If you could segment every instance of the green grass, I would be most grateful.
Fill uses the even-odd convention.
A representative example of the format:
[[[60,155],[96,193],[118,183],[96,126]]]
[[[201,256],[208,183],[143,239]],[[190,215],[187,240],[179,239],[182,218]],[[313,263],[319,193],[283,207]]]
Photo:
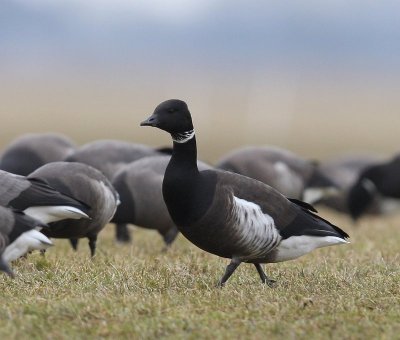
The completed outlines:
[[[4,275],[0,276],[1,307],[0,312],[0,339],[40,339],[127,338],[144,339],[155,338],[178,339],[273,339],[277,338],[294,339],[327,338],[350,339],[400,339],[400,217],[365,219],[356,228],[344,217],[326,212],[322,213],[351,234],[351,244],[317,250],[299,260],[266,266],[267,275],[279,281],[274,289],[262,285],[254,266],[241,265],[223,289],[215,288],[215,284],[222,274],[228,261],[198,250],[181,236],[167,253],[162,253],[163,242],[156,232],[135,229],[133,246],[119,246],[114,243],[112,227],[107,227],[100,236],[97,257],[90,259],[86,240],[81,241],[79,252],[74,253],[66,240],[56,240],[56,246],[49,250],[45,258],[36,253],[13,264],[17,278],[12,280]]]

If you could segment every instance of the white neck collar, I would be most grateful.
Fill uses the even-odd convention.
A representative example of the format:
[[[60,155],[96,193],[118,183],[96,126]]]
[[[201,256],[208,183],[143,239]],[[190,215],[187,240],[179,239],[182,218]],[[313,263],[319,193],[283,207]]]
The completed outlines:
[[[192,139],[195,135],[195,131],[193,128],[192,130],[186,131],[184,132],[171,134],[172,138],[173,141],[177,143],[185,143]]]

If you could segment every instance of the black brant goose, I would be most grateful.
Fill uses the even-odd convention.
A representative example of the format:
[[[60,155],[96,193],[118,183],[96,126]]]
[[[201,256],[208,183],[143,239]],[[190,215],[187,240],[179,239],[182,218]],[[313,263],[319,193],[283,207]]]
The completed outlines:
[[[26,215],[23,212],[14,210],[0,206],[0,270],[3,271],[12,277],[14,276],[12,271],[9,266],[9,262],[18,258],[25,254],[29,251],[37,249],[44,249],[53,244],[49,239],[34,228],[39,227],[46,227],[46,225],[41,222]]]
[[[216,168],[237,173],[249,177],[256,179],[274,188],[287,197],[303,200],[310,204],[314,203],[323,197],[329,196],[337,192],[335,184],[322,174],[316,162],[305,159],[288,150],[282,148],[271,146],[249,146],[234,150],[226,155],[216,164]]]
[[[97,140],[84,145],[76,149],[75,152],[65,159],[65,161],[82,163],[87,164],[99,170],[111,181],[119,169],[124,165],[145,157],[160,155],[160,153],[168,153],[168,149],[159,151],[151,147],[145,145],[127,142],[119,140]],[[129,243],[132,239],[126,224],[116,224],[116,240],[123,243]]]
[[[86,237],[89,239],[89,245],[92,257],[95,255],[97,235],[111,219],[115,213],[118,202],[118,195],[108,179],[98,170],[88,165],[74,162],[55,162],[44,165],[28,176],[29,180],[40,178],[56,189],[66,193],[76,198],[91,207],[87,212],[90,219],[82,219],[77,221],[67,220],[49,223],[49,228],[42,231],[46,236],[56,238],[65,238],[70,239],[72,246],[76,249],[78,239]]]
[[[279,262],[297,258],[317,248],[337,244],[347,243],[348,236],[344,231],[313,213],[314,209],[309,204],[296,200],[289,200],[277,191],[261,182],[241,175],[220,170],[209,170],[199,171],[197,165],[197,156],[196,139],[190,112],[185,102],[178,100],[167,100],[157,106],[151,117],[140,124],[144,126],[153,126],[169,132],[173,140],[173,153],[165,174],[163,185],[163,196],[171,217],[182,234],[190,241],[203,250],[232,260],[219,282],[220,287],[224,285],[231,275],[242,262],[253,263],[257,270],[263,283],[271,284],[273,281],[268,278],[261,267],[261,263]]]
[[[87,211],[90,208],[85,204],[72,197],[58,191],[51,187],[40,178],[33,179],[0,170],[0,206],[7,206],[24,211],[24,213],[44,223],[48,223],[65,219],[75,219],[88,218]]]
[[[0,159],[0,169],[13,173],[26,176],[41,166],[50,162],[60,161],[74,152],[75,144],[67,137],[61,134],[53,133],[43,133],[39,134],[35,133],[31,133],[20,136],[9,144],[5,149]]]
[[[361,172],[368,167],[380,162],[380,157],[372,155],[354,154],[348,154],[335,157],[321,162],[319,168],[322,173],[332,181],[333,181],[339,190],[337,194],[325,197],[318,201],[318,205],[322,205],[342,213],[349,214],[347,199],[348,193],[350,189],[356,182]],[[371,214],[378,215],[383,213],[379,198],[376,197],[369,207],[366,213]]]
[[[348,195],[348,205],[350,213],[353,219],[356,220],[364,213],[376,196],[382,200],[382,206],[392,205],[395,209],[400,210],[400,156],[396,156],[388,162],[372,165],[363,170],[359,176],[356,183],[351,188]]]
[[[161,234],[166,245],[169,246],[175,239],[178,233],[178,229],[172,220],[169,214],[162,196],[162,184],[165,171],[171,156],[163,155],[159,156],[146,157],[125,165],[115,176],[112,183],[119,194],[121,202],[111,222],[121,225],[124,224],[133,224],[140,227],[156,230]],[[199,161],[197,166],[201,169],[207,169],[211,167]]]

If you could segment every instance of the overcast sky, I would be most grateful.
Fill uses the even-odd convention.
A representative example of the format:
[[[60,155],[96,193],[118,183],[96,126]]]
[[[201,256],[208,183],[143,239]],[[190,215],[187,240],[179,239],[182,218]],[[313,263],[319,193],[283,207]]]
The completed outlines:
[[[115,0],[2,0],[0,15],[0,56],[3,66],[48,63],[67,66],[78,59],[81,63],[114,65],[130,63],[137,65],[183,65],[201,67],[254,68],[265,65],[282,65],[297,68],[358,68],[391,74],[400,68],[400,53],[400,1],[388,0],[377,1],[333,0],[276,1],[248,0],[239,1],[217,0],[186,1],[182,0],[145,0],[141,1]]]

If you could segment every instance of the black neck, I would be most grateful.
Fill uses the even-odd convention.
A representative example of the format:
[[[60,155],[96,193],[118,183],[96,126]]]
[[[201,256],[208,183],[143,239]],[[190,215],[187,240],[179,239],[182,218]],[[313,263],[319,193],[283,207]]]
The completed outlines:
[[[179,170],[190,171],[198,172],[197,163],[197,152],[196,137],[194,136],[190,140],[184,143],[173,142],[173,150],[170,165],[175,164],[179,164]]]
[[[196,140],[194,136],[188,141],[184,143],[180,143],[174,142],[172,156],[165,173],[163,184],[163,197],[172,218],[178,227],[190,224],[190,222],[198,218],[198,208],[199,204],[197,203],[198,197],[199,187],[201,187],[201,177],[197,167],[197,159]]]
[[[195,221],[199,220],[208,209],[213,200],[216,183],[216,179],[206,178],[204,174],[199,172],[197,165],[197,156],[196,139],[193,135],[189,140],[183,143],[174,142],[172,156],[165,173],[163,184],[163,196],[171,217],[175,223],[182,232],[186,227],[190,227]]]

